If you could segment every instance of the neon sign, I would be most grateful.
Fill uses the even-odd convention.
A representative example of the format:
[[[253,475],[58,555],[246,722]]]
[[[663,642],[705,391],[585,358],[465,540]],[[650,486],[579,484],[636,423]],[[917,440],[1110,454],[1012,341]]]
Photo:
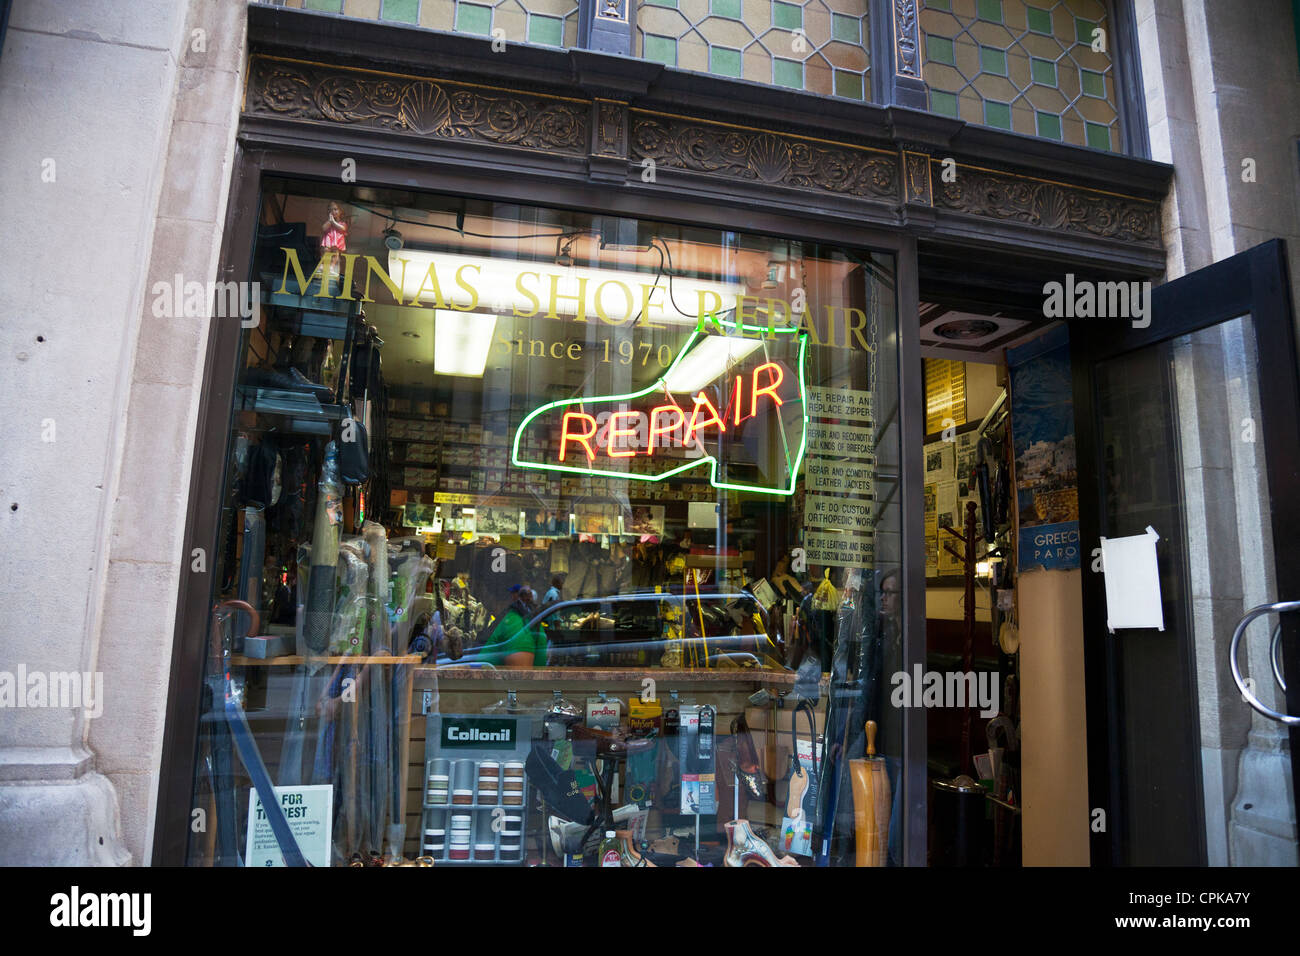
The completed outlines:
[[[807,333],[799,328],[774,328],[722,322],[731,331],[764,333],[785,352],[796,351],[791,367],[773,358],[766,348],[753,368],[720,369],[717,377],[725,381],[715,389],[696,388],[684,403],[673,396],[667,384],[695,347],[713,336],[696,329],[671,364],[651,385],[634,393],[553,401],[530,412],[517,428],[512,450],[512,464],[522,468],[656,482],[708,465],[710,483],[716,488],[786,496],[793,494],[806,446],[808,425],[804,369]],[[767,439],[774,448],[780,480],[733,481],[729,461],[720,459],[725,440],[762,444],[753,438],[754,428],[776,432],[776,437]],[[528,430],[550,423],[551,428],[539,443],[547,460],[526,460],[519,449]],[[664,464],[664,470],[650,474],[625,469],[636,459]],[[611,407],[650,398],[641,408]],[[698,456],[680,461],[681,454]],[[787,433],[797,427],[797,437]]]

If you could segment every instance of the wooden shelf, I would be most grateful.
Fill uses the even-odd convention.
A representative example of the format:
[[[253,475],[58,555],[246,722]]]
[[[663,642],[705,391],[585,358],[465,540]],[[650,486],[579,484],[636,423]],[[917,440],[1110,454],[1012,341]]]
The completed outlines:
[[[383,665],[420,664],[423,660],[422,655],[404,655],[400,656],[384,655],[351,655],[347,656],[328,656],[322,660],[332,665],[347,663],[366,665],[372,664]],[[266,659],[249,657],[234,653],[231,657],[232,666],[299,666],[307,660],[303,655],[292,655]]]
[[[450,680],[526,682],[553,683],[571,681],[639,682],[646,677],[653,677],[657,682],[672,681],[711,683],[732,682],[781,686],[793,686],[796,680],[796,672],[767,670],[756,668],[635,668],[540,667],[536,668],[459,668],[454,666],[443,668],[422,666],[415,669],[415,678]]]

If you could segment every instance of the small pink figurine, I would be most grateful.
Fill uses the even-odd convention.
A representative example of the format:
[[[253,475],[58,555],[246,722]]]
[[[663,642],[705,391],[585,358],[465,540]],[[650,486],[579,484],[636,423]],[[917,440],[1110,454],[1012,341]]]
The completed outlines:
[[[348,231],[350,227],[342,208],[338,202],[330,202],[328,209],[328,218],[322,226],[323,233],[320,243],[321,252],[332,251],[341,253],[346,251],[346,240]]]

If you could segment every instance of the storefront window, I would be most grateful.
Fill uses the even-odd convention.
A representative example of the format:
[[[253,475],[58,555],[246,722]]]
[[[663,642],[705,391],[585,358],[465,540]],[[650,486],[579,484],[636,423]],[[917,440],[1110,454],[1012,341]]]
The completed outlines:
[[[193,864],[272,866],[301,857],[318,866],[425,857],[436,865],[896,865],[902,861],[901,717],[888,702],[891,675],[902,669],[899,564],[897,328],[893,257],[878,252],[695,226],[396,191],[267,180],[250,277],[260,291],[261,313],[244,335],[235,396],[194,802],[212,825],[190,837]]]

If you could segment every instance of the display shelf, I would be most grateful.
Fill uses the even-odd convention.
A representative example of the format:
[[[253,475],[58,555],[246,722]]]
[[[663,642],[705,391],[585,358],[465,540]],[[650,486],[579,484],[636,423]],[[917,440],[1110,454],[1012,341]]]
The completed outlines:
[[[414,673],[417,680],[435,678],[441,681],[449,680],[560,683],[573,681],[624,682],[639,683],[644,677],[653,677],[657,682],[674,681],[709,683],[738,682],[779,686],[793,686],[797,675],[792,671],[774,671],[755,668],[592,668],[570,667],[518,668],[483,668],[457,667],[453,666],[441,668],[423,666],[417,667]]]
[[[342,419],[344,414],[343,406],[334,404],[323,404],[311,393],[304,390],[282,389],[253,385],[237,385],[235,409],[263,414],[285,416],[298,421],[323,424]]]
[[[318,660],[331,664],[351,663],[365,665],[373,664],[382,665],[419,664],[425,659],[420,655],[352,655],[338,656],[332,655]],[[231,664],[237,666],[257,666],[284,667],[301,665],[308,659],[302,655],[291,655],[274,658],[254,658],[234,653],[231,657]]]

